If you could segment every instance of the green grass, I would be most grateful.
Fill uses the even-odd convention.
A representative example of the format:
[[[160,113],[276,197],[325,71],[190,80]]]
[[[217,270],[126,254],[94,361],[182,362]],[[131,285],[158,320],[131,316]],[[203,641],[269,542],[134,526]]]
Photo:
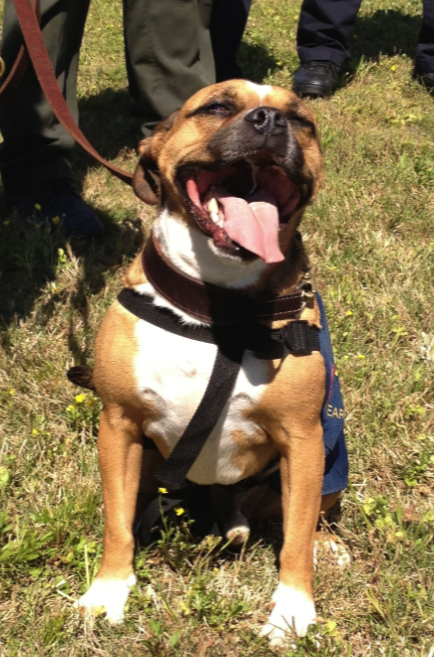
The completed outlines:
[[[319,624],[286,655],[432,657],[434,642],[433,492],[434,484],[434,323],[433,300],[434,260],[434,100],[410,78],[422,11],[420,0],[365,0],[356,24],[353,57],[346,71],[346,85],[329,101],[308,101],[319,123],[325,160],[325,182],[316,203],[308,210],[302,229],[326,305],[347,411],[347,431],[352,487],[344,495],[340,533],[352,553],[352,568],[341,574],[324,560],[314,578]],[[207,542],[192,541],[185,523],[177,530],[168,527],[160,542],[137,556],[138,585],[129,600],[125,626],[111,629],[101,617],[85,621],[71,606],[96,571],[101,555],[102,521],[101,494],[95,446],[100,401],[70,386],[63,373],[70,365],[92,361],[94,334],[104,313],[121,286],[122,271],[139,248],[153,215],[121,184],[80,151],[73,156],[76,181],[107,227],[107,238],[101,246],[71,243],[3,213],[0,222],[0,313],[3,318],[0,347],[0,650],[2,656],[72,656],[265,657],[273,654],[257,632],[267,617],[270,597],[277,580],[275,551],[281,527],[268,523],[256,526],[252,539],[240,558],[229,558]],[[82,52],[79,88],[82,127],[92,143],[106,156],[132,171],[136,159],[135,146],[140,136],[139,120],[130,117],[123,61],[120,2],[93,0]],[[295,37],[300,2],[255,1],[240,56],[248,78],[289,86],[297,64]]]

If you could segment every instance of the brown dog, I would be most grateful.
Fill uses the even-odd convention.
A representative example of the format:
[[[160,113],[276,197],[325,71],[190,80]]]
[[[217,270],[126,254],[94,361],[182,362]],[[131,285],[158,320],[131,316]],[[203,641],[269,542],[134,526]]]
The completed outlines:
[[[277,330],[298,319],[319,328],[319,312],[312,294],[302,293],[309,265],[296,231],[306,206],[317,192],[322,176],[322,157],[312,115],[298,97],[284,89],[235,80],[202,89],[140,144],[141,159],[133,179],[137,196],[161,208],[146,255],[138,254],[125,277],[126,288],[146,296],[155,307],[169,309],[180,325],[208,327],[216,315],[222,323],[231,323],[229,307],[237,311],[247,297],[267,305],[270,299],[301,298],[300,306],[291,312],[256,312],[256,322]],[[196,483],[228,486],[265,469],[280,456],[284,528],[284,541],[280,561],[280,582],[273,597],[274,608],[263,632],[277,646],[288,634],[288,626],[302,636],[316,617],[312,591],[314,537],[320,511],[324,460],[323,432],[320,418],[325,392],[325,370],[322,355],[315,349],[309,355],[262,359],[245,349],[235,384],[213,429],[188,471],[188,479]],[[135,579],[133,571],[134,542],[132,528],[142,469],[142,431],[153,440],[166,460],[192,418],[208,384],[217,352],[217,344],[181,336],[136,316],[116,300],[104,318],[97,337],[93,381],[104,405],[100,422],[98,451],[103,487],[105,522],[103,559],[97,578],[78,604],[84,608],[105,607],[109,621],[122,621],[124,605]],[[230,513],[226,535],[246,537],[246,525],[237,513]],[[209,298],[216,307],[207,310],[207,290],[221,290]],[[335,495],[323,499],[322,509],[327,509],[337,499]]]

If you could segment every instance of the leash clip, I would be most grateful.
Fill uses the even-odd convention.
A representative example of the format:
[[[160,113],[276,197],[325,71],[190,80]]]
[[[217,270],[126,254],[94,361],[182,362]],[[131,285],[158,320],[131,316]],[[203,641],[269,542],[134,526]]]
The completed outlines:
[[[4,61],[0,55],[0,79],[3,77],[5,72],[6,68]]]
[[[303,289],[302,293],[302,297],[305,301],[306,307],[310,308],[311,310],[314,306],[315,293],[311,290],[305,290]]]
[[[312,271],[310,269],[303,273],[302,280],[298,286],[298,288],[302,290],[302,298],[305,304],[305,306],[311,309],[314,307],[315,295],[315,281],[314,276]]]

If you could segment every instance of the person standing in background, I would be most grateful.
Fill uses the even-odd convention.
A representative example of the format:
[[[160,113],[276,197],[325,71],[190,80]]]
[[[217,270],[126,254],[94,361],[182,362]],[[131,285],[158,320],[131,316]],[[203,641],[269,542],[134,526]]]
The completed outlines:
[[[362,0],[304,0],[301,9],[297,34],[297,49],[301,65],[294,75],[293,89],[299,96],[322,97],[332,96],[338,86],[340,70],[350,56],[350,47],[357,15]],[[423,0],[423,19],[417,47],[414,77],[430,91],[434,92],[434,0]]]

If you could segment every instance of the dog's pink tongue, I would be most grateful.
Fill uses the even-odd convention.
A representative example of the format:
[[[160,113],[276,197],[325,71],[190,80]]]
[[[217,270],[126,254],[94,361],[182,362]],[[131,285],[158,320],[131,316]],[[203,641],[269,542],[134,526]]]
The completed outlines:
[[[260,257],[268,264],[284,261],[284,257],[280,249],[278,240],[279,228],[279,216],[274,197],[265,191],[260,191],[252,195],[248,202],[241,198],[228,195],[226,191],[220,189],[216,195],[224,210],[224,229],[231,239]]]

